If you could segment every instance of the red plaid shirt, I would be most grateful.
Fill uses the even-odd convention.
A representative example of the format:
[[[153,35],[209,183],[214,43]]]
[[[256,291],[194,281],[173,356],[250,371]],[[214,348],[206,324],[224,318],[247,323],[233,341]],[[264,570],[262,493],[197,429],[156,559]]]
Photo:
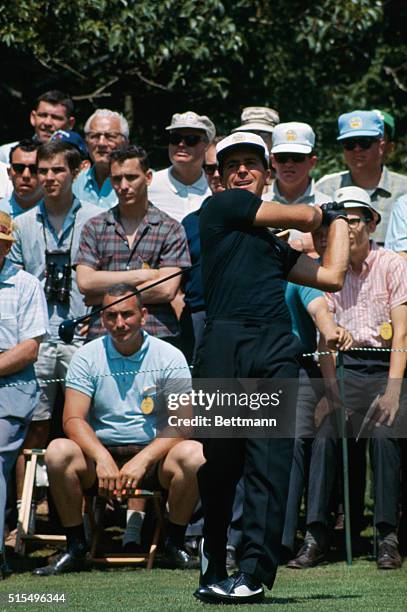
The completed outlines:
[[[183,268],[190,265],[190,258],[184,228],[176,221],[149,202],[147,213],[137,229],[134,241],[130,250],[124,230],[120,222],[120,214],[118,205],[89,220],[83,227],[75,265],[81,264],[97,270],[113,271],[136,270],[146,264],[151,268],[176,267]],[[170,303],[146,305],[149,313],[146,321],[145,330],[152,335],[159,337],[165,337],[177,335],[179,331],[178,322]],[[92,324],[87,338],[94,338],[106,333],[98,317]]]

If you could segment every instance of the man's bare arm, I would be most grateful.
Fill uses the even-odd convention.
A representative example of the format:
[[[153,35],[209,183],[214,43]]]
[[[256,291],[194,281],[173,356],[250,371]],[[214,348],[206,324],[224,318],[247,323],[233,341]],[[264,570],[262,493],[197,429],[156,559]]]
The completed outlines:
[[[313,259],[303,254],[301,255],[287,277],[290,281],[298,284],[317,288],[325,291],[334,292],[338,291],[342,288],[345,276],[349,263],[349,237],[348,224],[345,219],[339,218],[332,223],[329,227],[327,247],[323,257],[323,261],[322,265]]]
[[[41,337],[39,338],[35,338],[24,340],[12,348],[7,350],[0,354],[0,376],[5,376],[13,374],[20,371],[28,365],[36,362],[38,357],[38,352],[41,341]]]
[[[159,279],[159,270],[151,269],[130,270],[118,271],[111,271],[95,270],[88,266],[82,264],[78,264],[76,269],[78,286],[81,293],[91,296],[96,295],[103,295],[108,288],[115,284],[122,283],[133,285],[135,289],[144,283],[151,282]]]
[[[322,210],[318,207],[304,204],[288,205],[278,203],[274,201],[263,201],[258,210],[254,222],[254,226],[271,227],[276,227],[286,229],[296,229],[305,232],[313,232],[321,226],[322,218]]]

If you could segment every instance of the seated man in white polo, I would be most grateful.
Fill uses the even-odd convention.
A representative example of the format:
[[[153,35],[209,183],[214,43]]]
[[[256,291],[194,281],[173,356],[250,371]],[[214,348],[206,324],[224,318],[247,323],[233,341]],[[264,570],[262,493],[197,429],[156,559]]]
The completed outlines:
[[[191,383],[189,369],[184,357],[178,349],[142,330],[147,312],[142,306],[139,296],[131,295],[117,305],[116,300],[134,292],[133,288],[124,284],[111,287],[103,298],[103,322],[108,334],[90,342],[76,352],[70,364],[66,381],[66,395],[63,418],[64,429],[68,439],[55,439],[47,448],[46,459],[52,495],[67,538],[67,550],[49,565],[35,570],[34,575],[45,576],[86,569],[86,556],[87,548],[83,524],[82,509],[83,493],[90,489],[108,497],[114,496],[114,491],[129,491],[136,488],[161,489],[168,492],[169,519],[166,530],[165,551],[166,563],[180,569],[190,568],[194,564],[183,546],[185,531],[198,498],[196,471],[204,461],[201,443],[176,437],[166,427],[168,394],[190,391]]]

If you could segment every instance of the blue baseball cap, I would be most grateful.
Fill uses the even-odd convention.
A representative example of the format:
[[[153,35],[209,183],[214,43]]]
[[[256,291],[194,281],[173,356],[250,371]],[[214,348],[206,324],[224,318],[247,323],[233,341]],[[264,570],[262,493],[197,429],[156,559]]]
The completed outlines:
[[[77,132],[69,130],[56,130],[52,135],[50,139],[51,141],[55,141],[60,140],[61,142],[65,142],[75,147],[84,158],[88,158],[89,156],[88,150],[85,142],[83,138]]]
[[[339,141],[350,138],[361,137],[382,137],[384,132],[384,126],[383,119],[374,112],[370,111],[355,110],[351,112],[340,115],[338,121],[339,135],[337,139]]]

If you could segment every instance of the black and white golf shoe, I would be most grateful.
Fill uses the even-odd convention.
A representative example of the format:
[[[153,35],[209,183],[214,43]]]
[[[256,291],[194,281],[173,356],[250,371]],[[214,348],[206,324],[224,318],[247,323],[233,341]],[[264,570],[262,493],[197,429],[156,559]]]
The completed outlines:
[[[196,598],[206,603],[215,604],[244,604],[259,603],[264,600],[264,590],[262,584],[252,576],[242,571],[239,571],[228,578],[219,582],[200,587],[194,594]]]

